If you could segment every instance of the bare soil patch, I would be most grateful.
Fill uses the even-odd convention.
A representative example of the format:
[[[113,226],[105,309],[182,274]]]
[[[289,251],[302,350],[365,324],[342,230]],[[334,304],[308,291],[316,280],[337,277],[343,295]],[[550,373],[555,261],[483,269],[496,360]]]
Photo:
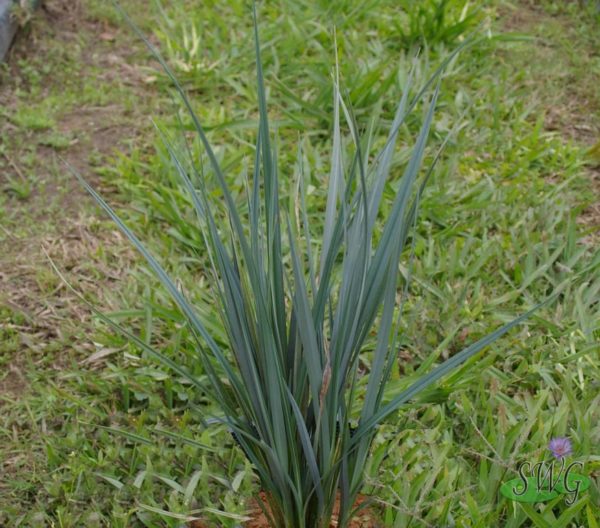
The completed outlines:
[[[85,346],[72,341],[72,332],[88,321],[89,313],[53,273],[44,251],[91,296],[101,298],[136,257],[118,231],[100,223],[93,204],[74,177],[68,177],[65,162],[91,181],[97,180],[94,165],[106,159],[128,142],[140,140],[149,125],[147,118],[136,120],[129,109],[116,98],[105,105],[84,105],[59,112],[54,131],[72,139],[67,146],[59,149],[36,143],[36,132],[25,131],[9,119],[0,119],[0,132],[9,138],[22,137],[34,145],[26,152],[20,140],[7,145],[5,156],[0,158],[6,170],[0,172],[0,191],[5,193],[5,200],[0,203],[0,211],[8,220],[0,232],[0,308],[16,316],[0,318],[0,332],[17,332],[24,354],[16,354],[0,378],[0,397],[14,398],[27,389],[26,365],[23,358],[27,355],[28,361],[44,361],[44,368],[61,369],[69,351],[86,354]],[[60,69],[61,58],[49,55],[48,48],[68,50],[86,40],[80,59],[78,76],[94,78],[97,83],[112,83],[116,76],[123,85],[130,86],[141,99],[151,88],[144,80],[145,72],[142,67],[130,64],[134,55],[140,53],[141,44],[132,44],[132,38],[112,38],[123,30],[91,17],[83,0],[47,0],[30,27],[20,32],[7,58],[8,64],[0,89],[0,104],[8,114],[18,105],[23,105],[23,94],[30,90],[23,71],[42,57]],[[30,195],[19,199],[6,192],[8,178],[23,180],[33,176]],[[57,88],[52,71],[44,77],[41,93],[30,92],[40,101]],[[50,366],[45,352],[58,344],[66,348]],[[36,159],[28,161],[28,170],[23,169],[24,155],[32,152]],[[98,76],[104,65],[107,74]],[[105,253],[101,250],[101,245],[111,249]]]
[[[379,528],[379,524],[373,512],[365,505],[349,523],[347,528]],[[254,504],[253,510],[251,514],[252,519],[244,524],[245,528],[269,528],[269,523],[260,505]],[[338,528],[339,497],[335,506],[330,528]],[[355,504],[355,508],[358,508],[365,503],[366,497],[359,497]],[[265,503],[265,495],[261,491],[260,498]]]
[[[556,133],[566,140],[580,144],[584,148],[588,148],[600,141],[600,99],[597,95],[597,88],[600,83],[600,75],[591,73],[593,68],[582,68],[582,64],[591,63],[600,53],[600,49],[593,47],[589,49],[578,49],[576,54],[565,52],[559,39],[566,39],[570,33],[580,30],[572,25],[572,21],[560,15],[551,15],[538,3],[532,0],[522,0],[514,4],[504,6],[500,12],[500,25],[505,31],[525,34],[538,39],[531,47],[531,63],[547,65],[544,74],[539,76],[539,70],[533,68],[531,77],[527,82],[534,89],[536,84],[542,84],[547,82],[556,83],[558,87],[552,99],[543,102],[545,115],[544,124],[545,130]],[[600,239],[600,166],[591,164],[587,167],[586,171],[591,181],[592,194],[597,198],[578,216],[577,221],[589,234],[581,240],[586,244],[594,247]],[[552,38],[544,37],[544,24],[554,25],[560,31]],[[585,79],[579,78],[583,70],[585,74]],[[548,184],[556,184],[550,178]]]
[[[360,496],[357,500],[354,507],[359,510],[353,519],[347,524],[348,528],[381,528],[382,525],[375,514],[366,504],[368,500],[366,497]],[[264,503],[262,508],[256,500],[252,505],[250,515],[251,519],[243,524],[245,528],[271,528],[263,509],[265,508],[269,511],[267,506],[265,492],[259,494],[260,500]],[[338,497],[334,510],[330,528],[338,528],[339,499]],[[211,525],[201,520],[196,520],[188,523],[188,528],[209,528]]]
[[[562,84],[568,84],[571,88],[558,90],[553,99],[544,102],[545,121],[544,126],[546,130],[559,132],[565,138],[590,145],[597,140],[600,127],[597,116],[600,111],[599,100],[593,98],[589,86],[581,86],[571,63],[573,57],[565,58],[564,50],[560,49],[563,44],[557,38],[568,38],[569,33],[578,30],[572,26],[572,21],[559,14],[551,16],[539,3],[529,0],[521,0],[515,4],[503,6],[499,13],[501,28],[506,32],[523,34],[536,39],[530,46],[531,56],[531,64],[546,65],[547,78],[540,78],[533,67],[528,82],[533,88],[541,83],[560,80]],[[578,49],[578,59],[591,59],[600,52],[593,49]],[[554,26],[556,30],[560,30],[559,34],[548,38],[545,24]]]

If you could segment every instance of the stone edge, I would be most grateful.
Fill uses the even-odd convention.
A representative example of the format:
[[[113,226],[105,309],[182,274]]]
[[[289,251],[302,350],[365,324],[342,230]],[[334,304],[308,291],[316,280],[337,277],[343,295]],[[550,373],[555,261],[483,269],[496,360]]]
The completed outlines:
[[[10,47],[18,28],[18,23],[11,15],[11,8],[14,4],[13,0],[0,0],[0,62],[3,61]],[[40,4],[40,0],[33,0],[29,2],[33,8],[37,8]]]

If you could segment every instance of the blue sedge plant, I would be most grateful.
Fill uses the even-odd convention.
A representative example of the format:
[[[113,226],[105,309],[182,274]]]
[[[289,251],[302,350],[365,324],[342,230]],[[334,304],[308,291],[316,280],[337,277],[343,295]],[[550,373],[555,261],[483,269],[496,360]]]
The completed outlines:
[[[442,363],[385,404],[384,391],[396,360],[396,348],[401,312],[397,305],[398,290],[406,294],[409,280],[400,278],[399,265],[417,215],[420,195],[442,149],[434,158],[424,177],[419,177],[436,104],[442,71],[464,44],[457,48],[411,99],[412,73],[407,79],[385,146],[372,158],[360,135],[351,109],[341,96],[337,72],[334,81],[333,144],[326,206],[319,241],[314,240],[304,186],[300,178],[296,219],[280,208],[281,191],[276,148],[272,144],[255,11],[254,25],[259,119],[252,178],[247,183],[246,203],[241,208],[227,183],[225,174],[186,93],[161,55],[128,19],[169,76],[208,158],[208,168],[195,159],[185,136],[177,143],[159,129],[173,169],[191,198],[210,264],[213,292],[228,342],[226,348],[216,341],[186,296],[149,251],[106,202],[79,174],[75,175],[146,260],[187,320],[207,382],[199,380],[183,367],[99,311],[100,318],[201,392],[210,392],[221,413],[203,422],[223,424],[231,430],[255,469],[269,506],[263,510],[275,528],[324,528],[330,526],[336,498],[339,502],[338,526],[346,526],[354,513],[354,504],[363,484],[364,469],[378,425],[426,388],[527,318],[534,310],[525,313]],[[379,212],[399,130],[421,100],[426,104],[426,113],[386,219],[381,221]],[[359,359],[369,335],[376,335],[370,370],[364,375],[359,372]],[[354,151],[346,158],[340,128],[343,115],[350,130]],[[208,178],[215,178],[220,192],[219,200],[207,187]],[[220,200],[225,204],[227,223],[219,220]]]

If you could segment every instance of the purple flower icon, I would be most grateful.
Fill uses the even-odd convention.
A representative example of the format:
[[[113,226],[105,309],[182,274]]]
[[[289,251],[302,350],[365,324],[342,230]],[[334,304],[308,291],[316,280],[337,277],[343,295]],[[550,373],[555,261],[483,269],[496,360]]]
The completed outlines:
[[[551,439],[549,443],[548,448],[552,453],[554,457],[558,459],[562,459],[572,453],[572,447],[571,443],[569,439],[565,437],[563,438],[559,437]]]

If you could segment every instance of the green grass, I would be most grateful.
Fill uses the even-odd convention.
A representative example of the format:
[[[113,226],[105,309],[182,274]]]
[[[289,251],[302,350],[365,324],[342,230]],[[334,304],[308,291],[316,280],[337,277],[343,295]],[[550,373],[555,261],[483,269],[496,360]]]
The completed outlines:
[[[218,336],[218,321],[201,295],[206,284],[201,238],[183,219],[192,219],[190,204],[168,168],[167,157],[147,119],[150,115],[169,128],[173,107],[166,78],[147,68],[147,56],[114,15],[94,1],[87,12],[116,35],[116,41],[94,42],[92,28],[84,28],[75,47],[61,49],[57,36],[37,25],[31,33],[56,52],[18,58],[17,76],[3,76],[2,96],[11,99],[2,109],[0,164],[11,180],[0,177],[0,243],[12,249],[2,257],[2,270],[10,270],[10,296],[0,294],[0,465],[0,523],[9,526],[179,526],[182,522],[156,510],[182,514],[193,512],[219,525],[234,526],[250,506],[242,501],[258,490],[249,467],[225,430],[201,428],[197,416],[211,410],[211,402],[88,316],[78,301],[67,294],[37,249],[30,260],[18,247],[38,248],[42,242],[83,293],[174,358],[192,367],[193,349],[181,319],[162,290],[101,215],[77,193],[77,208],[66,199],[76,189],[54,153],[75,161],[107,189],[128,220],[192,294]],[[380,428],[368,473],[369,484],[385,526],[545,526],[497,494],[501,483],[514,477],[518,461],[541,458],[551,436],[568,435],[595,482],[568,526],[593,526],[599,504],[598,345],[600,338],[598,256],[589,205],[596,199],[585,151],[599,137],[600,105],[595,79],[600,75],[598,19],[573,3],[514,4],[487,1],[473,21],[536,39],[491,40],[461,54],[444,79],[434,143],[455,124],[462,124],[424,196],[418,229],[411,294],[406,304],[398,373],[394,372],[389,398],[404,389],[412,375],[455,352],[569,280],[559,300],[522,328],[480,355],[474,368],[465,367]],[[308,190],[311,207],[324,208],[328,167],[333,55],[332,26],[336,22],[343,79],[362,128],[376,115],[384,134],[407,71],[407,44],[420,38],[400,39],[394,25],[394,2],[379,0],[377,10],[350,12],[359,4],[348,0],[328,14],[326,2],[282,2],[261,10],[269,102],[277,130],[283,177],[295,178],[298,137],[312,169]],[[169,24],[153,8],[138,19],[148,30],[160,24],[157,35],[198,108],[237,193],[244,193],[240,176],[244,162],[250,163],[256,105],[249,16],[244,1],[181,10],[168,6]],[[90,119],[81,119],[74,134],[65,123],[88,108],[107,126],[118,113],[122,154],[107,160],[113,146],[96,147]],[[123,82],[122,67],[104,61],[121,39],[128,43],[127,65],[142,64],[139,83]],[[439,42],[421,56],[418,81],[437,64],[454,43]],[[542,514],[551,527],[567,507],[559,504]],[[394,158],[394,174],[399,175],[408,151],[401,145]],[[400,136],[405,141],[420,124],[416,118]],[[384,194],[390,199],[398,182],[393,178]],[[97,83],[97,74],[120,72]],[[368,350],[362,359],[365,371],[371,365]],[[117,436],[97,425],[122,429]],[[374,130],[374,143],[381,144],[380,128]],[[134,440],[131,434],[152,440],[151,444]],[[116,100],[123,112],[109,111]],[[123,2],[136,15],[135,2]],[[165,435],[163,429],[192,440]]]

